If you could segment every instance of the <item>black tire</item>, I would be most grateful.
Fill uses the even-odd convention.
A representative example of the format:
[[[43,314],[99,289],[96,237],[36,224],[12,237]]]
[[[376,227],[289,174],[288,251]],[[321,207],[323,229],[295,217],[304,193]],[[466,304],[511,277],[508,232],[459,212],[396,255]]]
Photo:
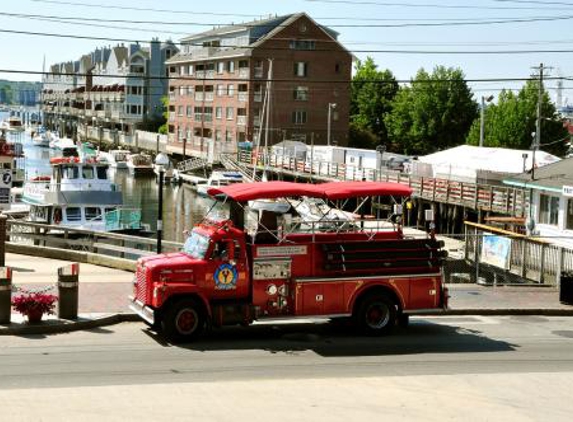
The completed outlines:
[[[367,335],[384,335],[390,333],[396,324],[397,318],[397,307],[394,301],[384,294],[376,294],[366,298],[360,303],[354,316],[356,324],[360,331]]]
[[[399,327],[404,328],[408,327],[409,323],[409,314],[400,313],[398,316],[397,323]]]
[[[161,323],[163,333],[168,340],[174,343],[188,342],[196,339],[201,335],[205,327],[205,317],[203,308],[196,300],[190,299],[183,299],[175,303],[163,312]]]

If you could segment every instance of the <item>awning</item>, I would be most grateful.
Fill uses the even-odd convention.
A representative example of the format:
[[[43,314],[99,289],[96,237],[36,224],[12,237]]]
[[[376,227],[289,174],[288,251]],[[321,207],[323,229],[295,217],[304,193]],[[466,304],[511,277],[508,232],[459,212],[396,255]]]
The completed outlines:
[[[413,190],[407,186],[401,184],[389,182],[368,182],[364,181],[338,182],[331,182],[318,185],[289,182],[274,181],[270,182],[243,183],[220,187],[215,187],[208,190],[209,195],[221,200],[230,199],[240,203],[260,199],[272,199],[286,197],[298,197],[303,196],[320,198],[332,200],[360,197],[383,196],[394,196],[407,197],[411,195]]]

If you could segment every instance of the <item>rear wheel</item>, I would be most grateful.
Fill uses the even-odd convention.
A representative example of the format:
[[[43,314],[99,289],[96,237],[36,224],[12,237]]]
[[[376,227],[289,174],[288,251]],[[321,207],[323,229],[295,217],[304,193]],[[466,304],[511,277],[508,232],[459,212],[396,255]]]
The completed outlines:
[[[205,325],[205,318],[203,309],[196,300],[189,299],[184,299],[174,304],[164,312],[162,320],[162,326],[163,332],[169,341],[176,343],[180,342],[191,341],[199,337],[203,332]]]
[[[393,300],[386,295],[382,294],[377,294],[366,298],[359,306],[355,315],[355,320],[359,329],[367,335],[383,335],[389,333],[396,324],[397,312],[397,307]]]

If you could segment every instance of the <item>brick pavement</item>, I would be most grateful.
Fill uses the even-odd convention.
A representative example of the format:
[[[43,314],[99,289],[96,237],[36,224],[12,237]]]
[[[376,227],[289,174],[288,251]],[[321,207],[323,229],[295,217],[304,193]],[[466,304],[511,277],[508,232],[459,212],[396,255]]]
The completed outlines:
[[[499,286],[495,287],[470,284],[450,284],[450,309],[455,311],[468,310],[502,310],[519,309],[523,310],[532,309],[567,310],[573,311],[573,306],[560,304],[558,289],[549,287]],[[132,291],[132,273],[128,272],[85,264],[80,265],[79,313],[83,314],[94,313],[128,313],[128,297]],[[28,287],[37,287],[51,285],[55,286],[57,279],[57,268],[70,262],[13,254],[8,254],[6,259],[7,265],[13,267],[13,284],[18,285],[24,285]]]

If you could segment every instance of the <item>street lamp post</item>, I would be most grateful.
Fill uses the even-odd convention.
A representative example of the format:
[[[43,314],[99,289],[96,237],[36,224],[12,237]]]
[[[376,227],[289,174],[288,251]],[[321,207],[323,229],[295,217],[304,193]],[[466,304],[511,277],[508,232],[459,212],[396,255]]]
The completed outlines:
[[[169,160],[166,154],[160,152],[155,159],[155,163],[158,168],[159,172],[158,200],[158,211],[157,234],[157,254],[161,253],[162,249],[162,244],[163,218],[163,196],[164,174],[166,166],[169,164]]]
[[[328,113],[327,132],[327,145],[330,146],[331,144],[331,127],[332,121],[331,123],[332,117],[332,110],[336,108],[338,104],[334,103],[329,103],[328,106]]]
[[[480,121],[480,128],[479,147],[483,147],[484,142],[485,122],[485,114],[486,102],[491,102],[495,96],[491,95],[487,97],[482,96],[481,99]]]

